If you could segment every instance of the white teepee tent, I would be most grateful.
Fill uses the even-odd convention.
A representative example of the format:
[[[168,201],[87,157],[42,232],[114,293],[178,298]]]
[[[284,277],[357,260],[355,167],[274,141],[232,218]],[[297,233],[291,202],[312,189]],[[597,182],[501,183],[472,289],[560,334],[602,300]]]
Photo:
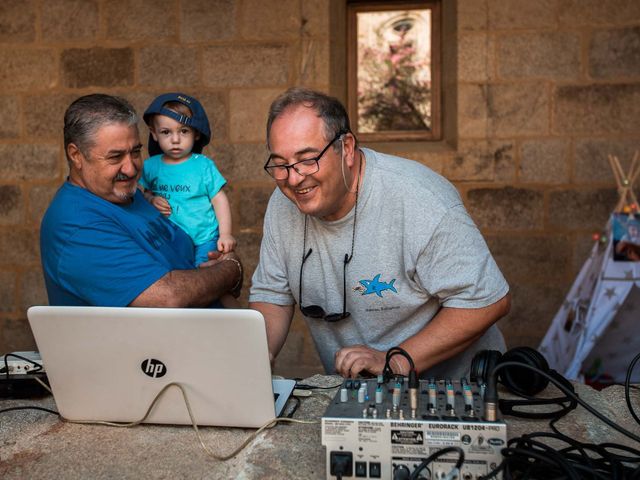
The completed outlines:
[[[615,261],[613,252],[614,241],[611,220],[603,236],[598,239],[539,347],[540,352],[544,354],[550,366],[570,379],[584,379],[586,372],[593,382],[598,377],[606,378],[605,382],[624,382],[627,368],[634,356],[640,352],[640,261]],[[609,158],[618,186],[621,198],[614,212],[637,213],[638,204],[631,187],[640,173],[636,152],[628,176],[624,175],[616,157]],[[632,378],[637,382],[640,378],[640,369],[636,369]]]

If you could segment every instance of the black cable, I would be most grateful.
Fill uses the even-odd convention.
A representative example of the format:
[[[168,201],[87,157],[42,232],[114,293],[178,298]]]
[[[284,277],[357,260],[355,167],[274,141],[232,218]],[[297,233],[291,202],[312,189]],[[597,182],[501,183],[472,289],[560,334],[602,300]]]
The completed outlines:
[[[507,447],[502,450],[502,454],[506,461],[513,458],[520,458],[521,462],[507,462],[504,477],[507,480],[514,478],[543,478],[538,475],[544,475],[544,478],[565,478],[571,480],[580,480],[580,478],[571,465],[558,455],[551,455],[547,452],[539,452],[531,448],[527,448]],[[566,476],[553,477],[549,474],[559,474],[558,470],[564,472]],[[537,460],[533,463],[531,459]]]
[[[507,447],[502,450],[503,460],[495,469],[479,479],[484,480],[495,478],[502,472],[503,480],[522,479],[549,479],[640,480],[640,451],[628,446],[611,443],[605,443],[598,445],[579,442],[559,431],[556,425],[563,415],[557,415],[550,420],[549,426],[554,433],[540,432],[528,434],[509,440]],[[563,384],[559,379],[530,365],[517,362],[506,362],[497,366],[491,373],[490,378],[496,378],[497,371],[501,368],[513,366],[524,367],[545,377],[573,402],[578,403],[603,422],[631,439],[639,441],[640,437],[630,432],[603,415],[581,399],[568,385]],[[564,442],[566,447],[555,449],[541,442],[546,439]],[[628,369],[628,379],[635,364],[640,358],[638,354]]]
[[[11,407],[4,409],[0,410],[0,414],[2,413],[19,410],[24,410],[31,409],[44,411],[52,414],[59,415],[59,412],[44,407],[34,406],[17,406],[15,407]]]
[[[35,373],[39,372],[44,367],[40,364],[32,360],[17,354],[13,353],[6,353],[4,357],[5,374],[8,381],[10,375],[9,370],[8,361],[8,357],[14,357],[27,362],[37,367],[29,373]]]
[[[610,456],[605,450],[596,445],[570,441],[574,445],[557,451],[552,448],[532,439],[539,436],[553,438],[553,434],[545,433],[535,433],[510,440],[509,445],[516,443],[516,447],[509,447],[502,452],[504,457],[505,469],[509,473],[505,475],[505,480],[515,475],[515,478],[522,478],[521,474],[533,475],[531,478],[572,478],[577,474],[581,478],[612,480],[628,478],[628,473],[633,470],[625,466]],[[587,450],[597,454],[600,458],[589,456]],[[536,472],[544,473],[540,477],[536,476]]]
[[[625,386],[625,398],[628,409],[635,421],[640,424],[640,419],[636,413],[632,405],[630,395],[630,382],[632,373],[636,363],[637,363],[640,358],[640,353],[634,357],[629,366],[626,373]]]
[[[296,383],[295,389],[306,390],[328,390],[337,388],[341,386],[342,382],[338,383],[338,384],[330,386],[317,386],[305,384]]]
[[[489,472],[485,475],[481,476],[478,477],[478,480],[489,480],[495,478],[497,478],[498,474],[502,472],[505,468],[507,464],[506,460],[502,459],[504,460],[493,470]],[[504,476],[503,479],[504,480]]]
[[[598,445],[579,442],[563,435],[563,439],[569,446],[558,451],[572,464],[574,469],[588,473],[595,478],[601,478],[605,480],[613,480],[619,478],[624,478],[624,466],[613,456],[608,453],[607,450]],[[557,438],[552,434],[543,433],[535,435],[540,437]],[[593,455],[588,455],[590,451]],[[601,458],[593,456],[594,454]]]
[[[503,368],[510,367],[516,367],[529,369],[545,377],[568,397],[574,400],[599,419],[614,429],[635,441],[640,443],[640,437],[626,429],[609,419],[583,400],[568,388],[552,376],[545,372],[533,366],[519,362],[504,362],[496,366],[491,373],[490,378],[495,378],[498,371]]]
[[[386,354],[386,363],[388,363],[393,356],[397,355],[401,355],[405,357],[408,361],[411,369],[415,369],[414,361],[410,355],[405,350],[400,347],[395,346],[389,349]]]
[[[629,463],[636,463],[640,464],[640,451],[624,445],[606,442],[598,445],[619,461]],[[614,454],[609,452],[608,449],[614,449],[627,452],[633,454],[633,457],[629,456]]]
[[[403,348],[396,346],[391,348],[386,352],[385,363],[383,369],[383,375],[385,383],[389,381],[394,374],[391,368],[390,363],[391,358],[396,355],[400,355],[404,357],[408,362],[410,366],[410,373],[415,371],[415,365],[413,360],[411,356]],[[416,375],[417,379],[417,372]]]
[[[561,451],[571,459],[579,464],[588,464],[594,469],[590,472],[600,477],[612,480],[628,478],[628,473],[633,470],[624,464],[636,464],[640,465],[640,451],[628,446],[614,443],[588,444],[578,442],[558,431],[556,424],[559,418],[555,418],[548,423],[554,433],[536,433],[532,435],[554,439],[563,441],[571,446]],[[600,456],[600,459],[588,455],[586,451],[590,451]],[[577,449],[582,455],[578,458],[574,453],[570,453]],[[628,453],[632,455],[623,455],[612,450],[615,450]]]
[[[35,368],[28,373],[20,374],[20,378],[30,378],[27,376],[22,376],[32,373],[36,373],[42,370],[43,368],[42,364],[36,362],[30,359],[15,353],[8,353],[4,355],[4,365],[5,371],[4,371],[7,381],[9,381],[10,377],[16,375],[9,373],[8,357],[13,357],[24,361],[34,365]],[[0,410],[0,414],[13,411],[26,410],[30,409],[43,411],[52,414],[59,415],[58,412],[44,407],[36,406],[18,406],[2,409]]]
[[[292,399],[296,402],[294,406],[290,412],[284,417],[286,418],[293,418],[293,416],[301,404],[301,402],[300,398],[294,395],[292,395],[287,401],[287,403]],[[285,408],[286,410],[286,405]]]
[[[427,467],[430,463],[439,458],[449,453],[455,452],[458,453],[458,459],[455,464],[454,469],[459,470],[464,462],[465,457],[464,450],[459,447],[451,446],[453,447],[447,447],[437,451],[432,454],[420,463],[414,470],[411,474],[409,478],[411,480],[416,480],[419,478],[418,476],[423,469]]]
[[[508,465],[507,470],[511,473],[526,471],[532,472],[537,471],[545,472],[544,478],[548,478],[552,473],[560,476],[555,478],[583,478],[579,471],[590,473],[592,478],[601,478],[612,480],[608,474],[603,475],[612,469],[599,467],[596,460],[588,456],[586,450],[593,450],[595,446],[574,441],[568,437],[560,439],[568,443],[569,447],[557,450],[537,440],[539,438],[556,438],[554,434],[543,432],[538,432],[531,434],[527,434],[512,440],[508,443],[508,452],[504,455],[506,459],[514,460]],[[516,444],[515,448],[509,446]],[[579,453],[571,453],[575,451]]]

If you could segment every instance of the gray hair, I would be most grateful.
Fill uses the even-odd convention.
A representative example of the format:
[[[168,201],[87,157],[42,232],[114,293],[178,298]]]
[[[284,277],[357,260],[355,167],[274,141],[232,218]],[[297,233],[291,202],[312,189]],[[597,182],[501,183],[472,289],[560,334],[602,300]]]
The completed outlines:
[[[274,121],[288,109],[297,106],[302,105],[309,108],[313,108],[319,117],[323,119],[326,140],[329,141],[340,131],[351,132],[349,118],[345,108],[338,99],[317,91],[312,90],[302,87],[292,87],[275,99],[270,107],[267,124],[267,144],[269,144],[269,138],[271,127]]]
[[[94,145],[94,135],[102,125],[117,123],[132,125],[137,125],[138,117],[134,109],[129,102],[120,97],[103,94],[90,94],[76,99],[67,109],[64,116],[64,140],[65,154],[69,144],[74,143],[85,156]]]

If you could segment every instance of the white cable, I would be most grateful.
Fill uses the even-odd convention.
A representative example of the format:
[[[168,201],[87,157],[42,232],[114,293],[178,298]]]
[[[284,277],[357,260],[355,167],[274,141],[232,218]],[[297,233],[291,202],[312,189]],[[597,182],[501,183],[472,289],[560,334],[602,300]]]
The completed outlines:
[[[320,423],[316,420],[302,420],[286,418],[275,418],[270,420],[259,428],[253,433],[238,447],[230,453],[225,455],[219,455],[213,452],[205,445],[200,433],[184,388],[180,383],[172,382],[164,386],[156,396],[151,403],[143,417],[139,420],[127,423],[110,422],[95,420],[70,420],[65,418],[60,415],[61,419],[70,423],[103,425],[124,428],[129,428],[141,424],[149,415],[154,406],[165,392],[172,387],[176,387],[180,389],[193,427],[201,447],[207,454],[217,460],[224,461],[228,460],[234,457],[259,435],[265,429],[271,428],[280,422],[298,423],[305,424],[313,424]]]
[[[344,146],[344,134],[341,139],[341,168],[343,180],[346,190],[350,193],[356,193],[357,189],[357,181],[355,190],[351,190],[347,182],[345,172]]]
[[[47,385],[41,380],[37,377],[34,376],[33,379],[37,382],[51,394],[53,395],[53,393],[49,387],[48,385]]]

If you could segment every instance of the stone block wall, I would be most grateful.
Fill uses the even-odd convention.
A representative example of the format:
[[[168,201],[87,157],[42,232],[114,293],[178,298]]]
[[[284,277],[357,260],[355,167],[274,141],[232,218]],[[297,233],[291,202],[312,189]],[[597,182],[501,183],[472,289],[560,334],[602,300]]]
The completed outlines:
[[[300,84],[328,91],[329,3],[323,0],[280,0],[276,1],[238,0],[27,0],[0,2],[0,188],[0,352],[36,348],[25,317],[28,306],[48,303],[39,260],[39,223],[53,195],[68,173],[62,142],[62,120],[65,109],[77,96],[98,91],[123,96],[141,113],[156,95],[170,91],[183,91],[197,97],[205,107],[212,123],[213,141],[204,151],[214,158],[228,181],[236,234],[247,272],[245,282],[247,286],[258,259],[264,209],[274,186],[262,169],[265,157],[264,134],[267,108],[274,98],[291,85]],[[317,359],[300,321],[295,322],[290,349],[306,365],[317,365]],[[142,141],[146,143],[148,132],[142,121],[140,127]]]
[[[213,142],[204,152],[213,157],[228,180],[235,230],[247,269],[246,286],[257,262],[264,209],[274,184],[263,174],[265,113],[272,99],[289,86],[301,84],[343,96],[346,70],[343,0],[26,0],[0,2],[0,305],[0,353],[35,346],[26,321],[27,307],[47,303],[39,260],[39,222],[51,198],[68,173],[62,145],[63,110],[79,95],[97,91],[125,96],[141,112],[158,93],[181,90],[200,98],[212,119]],[[627,169],[633,152],[640,148],[640,2],[632,0],[445,0],[446,24],[444,42],[446,53],[448,97],[458,98],[444,109],[445,124],[455,126],[446,141],[435,143],[384,143],[369,146],[418,160],[453,180],[511,285],[514,298],[513,312],[500,323],[510,345],[537,345],[590,248],[592,233],[602,227],[618,196],[605,156],[616,153]],[[320,369],[314,347],[303,323],[298,317],[277,366],[282,373],[301,375]],[[141,136],[146,142],[147,130],[141,122]]]
[[[455,180],[473,217],[485,234],[490,247],[511,285],[514,298],[512,313],[500,323],[509,345],[537,345],[591,248],[593,233],[601,230],[617,200],[614,180],[607,161],[607,154],[618,155],[626,171],[635,150],[640,150],[640,95],[640,3],[626,0],[585,1],[571,0],[466,0],[458,2],[459,80],[459,144],[453,162],[446,162],[442,172]],[[482,162],[474,155],[460,155],[467,148],[483,151]]]

